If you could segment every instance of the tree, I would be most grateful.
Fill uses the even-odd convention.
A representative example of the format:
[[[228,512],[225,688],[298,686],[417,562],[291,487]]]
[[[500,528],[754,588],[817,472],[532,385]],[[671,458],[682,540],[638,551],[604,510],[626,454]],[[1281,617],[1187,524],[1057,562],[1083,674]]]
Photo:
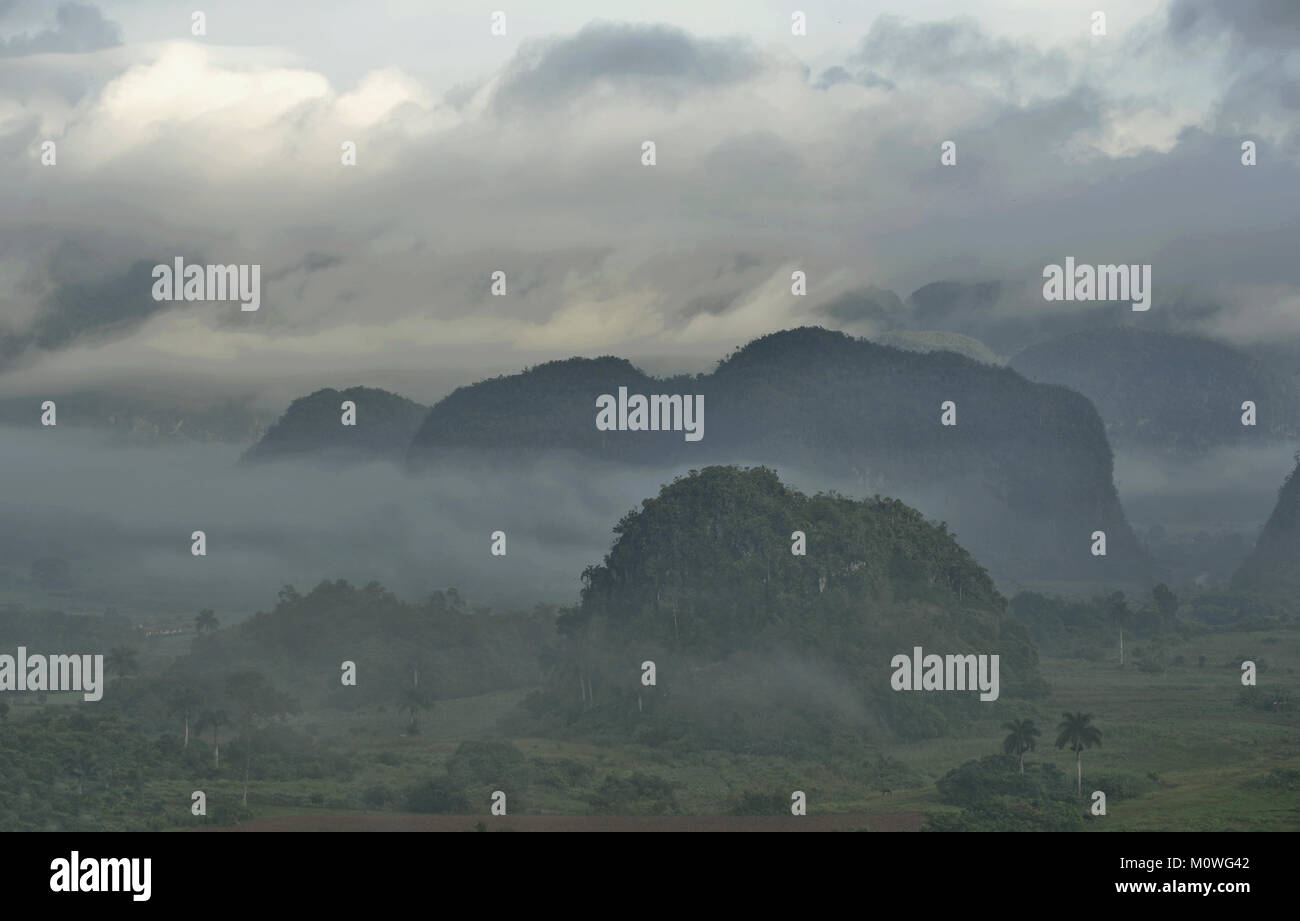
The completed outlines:
[[[1161,582],[1154,587],[1152,593],[1153,601],[1157,610],[1163,618],[1168,619],[1173,617],[1179,605],[1179,601],[1176,595],[1165,583]]]
[[[254,743],[254,730],[261,719],[279,716],[297,709],[294,702],[276,690],[264,674],[255,670],[246,670],[228,674],[226,681],[226,695],[237,707],[238,719],[245,751],[245,767],[243,785],[243,805],[247,806],[249,781]]]
[[[418,714],[424,710],[431,709],[432,703],[426,691],[414,687],[404,690],[398,706],[399,713],[406,712],[411,713],[411,721],[407,730],[412,734],[418,734],[419,730],[418,723]]]
[[[1123,638],[1123,629],[1130,619],[1131,614],[1123,592],[1117,591],[1106,599],[1106,609],[1111,622],[1119,628],[1119,640],[1120,662],[1121,668],[1124,663]]]
[[[1032,720],[1015,720],[1003,724],[1003,728],[1008,730],[1009,734],[1004,741],[1003,745],[1004,753],[1016,755],[1019,760],[1019,774],[1024,775],[1024,752],[1036,749],[1036,740],[1041,734],[1034,724]]]
[[[1081,796],[1081,754],[1084,749],[1101,745],[1101,731],[1090,724],[1092,718],[1091,714],[1064,712],[1062,722],[1057,726],[1058,734],[1055,744],[1057,748],[1069,747],[1076,755],[1077,793]]]
[[[111,649],[106,659],[106,665],[110,672],[115,673],[120,680],[125,678],[129,674],[134,674],[138,672],[139,668],[134,649],[119,646]]]
[[[199,691],[187,686],[179,688],[171,699],[169,707],[172,713],[182,717],[184,721],[184,737],[183,750],[187,750],[190,733],[190,721],[202,701]]]
[[[230,722],[228,713],[224,710],[217,710],[209,709],[203,711],[199,717],[196,726],[197,731],[201,732],[205,728],[211,727],[213,736],[214,750],[214,767],[219,768],[219,730]]]
[[[215,631],[219,628],[219,621],[212,609],[203,609],[197,614],[195,619],[196,633],[201,634],[206,630]]]

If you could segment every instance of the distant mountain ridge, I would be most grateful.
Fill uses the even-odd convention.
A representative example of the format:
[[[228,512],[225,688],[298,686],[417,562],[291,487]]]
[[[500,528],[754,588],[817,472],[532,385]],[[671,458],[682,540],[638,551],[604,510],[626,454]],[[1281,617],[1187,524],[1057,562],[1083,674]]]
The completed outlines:
[[[1126,521],[1113,482],[1112,456],[1100,417],[1088,399],[1062,387],[1031,383],[1013,370],[989,366],[951,352],[911,353],[812,326],[762,336],[725,358],[711,374],[655,379],[620,358],[567,359],[457,389],[432,408],[411,443],[408,458],[413,469],[428,469],[461,452],[478,452],[506,463],[550,451],[572,452],[608,462],[666,469],[709,464],[756,463],[811,472],[827,487],[897,496],[950,523],[962,541],[995,575],[1029,579],[1144,578],[1148,562]],[[616,393],[620,385],[642,394],[701,394],[705,396],[704,438],[692,444],[676,432],[597,430],[596,397]],[[1107,556],[1090,554],[1090,535],[1099,529],[1107,533]],[[939,424],[944,401],[956,403],[957,425]]]
[[[295,400],[259,441],[244,454],[244,462],[257,462],[288,458],[343,462],[376,459],[401,460],[428,408],[389,391],[358,386],[341,391],[327,387]],[[355,425],[344,425],[342,403],[349,400],[356,405]]]
[[[1066,386],[1087,396],[1096,406],[1116,447],[1134,447],[1169,453],[1198,453],[1219,445],[1244,444],[1293,439],[1300,435],[1300,399],[1294,384],[1259,361],[1227,345],[1203,338],[1130,328],[1119,327],[1064,335],[1027,349],[1011,358],[1010,366],[1032,380]],[[1256,426],[1242,425],[1243,402],[1255,403]]]

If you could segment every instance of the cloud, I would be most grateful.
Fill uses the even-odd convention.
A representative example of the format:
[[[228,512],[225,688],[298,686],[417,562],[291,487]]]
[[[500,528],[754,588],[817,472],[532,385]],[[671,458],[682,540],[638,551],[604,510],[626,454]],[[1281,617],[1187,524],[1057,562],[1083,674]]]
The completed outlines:
[[[1240,167],[1238,125],[1222,121],[1248,71],[1216,52],[1190,61],[1161,14],[1098,43],[1085,33],[1050,46],[993,33],[987,23],[877,18],[855,48],[812,80],[789,48],[758,46],[749,38],[702,38],[671,25],[593,24],[563,37],[525,42],[499,69],[464,74],[464,90],[442,98],[389,59],[343,83],[291,50],[171,40],[75,56],[40,55],[0,61],[0,163],[13,180],[0,189],[0,348],[28,380],[47,382],[80,369],[192,370],[263,386],[384,370],[409,376],[395,385],[430,401],[448,384],[575,353],[653,356],[698,371],[745,337],[811,321],[861,333],[942,325],[1010,354],[1032,339],[1115,313],[1092,305],[1045,305],[1038,293],[1042,265],[1063,260],[1153,262],[1158,306],[1147,320],[1243,338],[1295,333],[1283,310],[1299,289],[1291,199],[1298,163],[1270,129],[1260,135],[1261,167]],[[262,310],[246,314],[222,304],[153,303],[138,270],[180,255],[188,260],[262,264]],[[907,292],[936,281],[1002,282],[996,302],[978,311],[860,294],[873,289]],[[1273,94],[1233,117],[1258,129],[1286,122],[1286,96]],[[497,269],[508,273],[509,295],[491,297],[488,280]],[[40,166],[39,143],[57,140],[59,166]],[[958,167],[939,166],[939,143],[958,143]],[[808,297],[789,293],[793,269],[808,273]],[[656,140],[659,165],[641,166],[640,143]],[[341,141],[357,143],[357,166],[340,164]]]
[[[1069,86],[1075,70],[1064,52],[1053,50],[1041,50],[1027,43],[989,36],[975,20],[966,17],[938,22],[913,23],[893,15],[883,15],[876,19],[850,62],[862,69],[860,80],[918,83],[958,83],[990,87],[1011,97],[1027,90]]]
[[[1227,32],[1235,40],[1245,44],[1293,51],[1300,47],[1300,6],[1290,0],[1175,0],[1169,6],[1167,20],[1168,34],[1176,40],[1183,41],[1208,35],[1216,36]]]
[[[535,112],[571,102],[598,88],[621,94],[629,92],[665,103],[674,102],[699,89],[728,85],[755,77],[764,67],[761,57],[747,41],[695,38],[679,28],[665,25],[594,23],[570,37],[525,45],[501,76],[492,99],[498,112]]]
[[[25,33],[0,41],[0,58],[52,53],[67,54],[83,54],[122,44],[121,28],[105,18],[96,6],[69,2],[61,4],[56,11],[56,27],[33,34]]]

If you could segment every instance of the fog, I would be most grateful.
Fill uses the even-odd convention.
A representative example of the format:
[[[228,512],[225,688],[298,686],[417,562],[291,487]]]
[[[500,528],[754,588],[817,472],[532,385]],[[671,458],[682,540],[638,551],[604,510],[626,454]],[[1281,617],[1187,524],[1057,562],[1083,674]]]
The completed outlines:
[[[1271,513],[1285,476],[1294,468],[1296,445],[1278,443],[1254,447],[1221,446],[1195,459],[1156,456],[1134,452],[1115,452],[1115,480],[1129,520],[1139,532],[1159,524],[1168,532],[1225,529],[1246,531],[1253,538]]]
[[[1295,466],[1296,444],[1278,443],[1253,447],[1219,447],[1196,459],[1117,451],[1115,457],[1115,481],[1129,521],[1161,566],[1172,585],[1223,586],[1253,547],[1258,534],[1272,512],[1285,477]]]
[[[574,465],[558,458],[525,466],[525,475],[509,475],[470,463],[412,477],[390,462],[331,468],[292,462],[242,466],[237,463],[242,447],[219,444],[160,444],[146,448],[109,446],[99,434],[60,426],[37,431],[0,427],[0,456],[5,474],[0,493],[0,574],[8,572],[6,597],[77,613],[97,613],[112,605],[123,611],[187,614],[208,606],[227,613],[269,608],[285,583],[303,590],[325,579],[344,578],[358,585],[374,580],[410,600],[453,585],[472,602],[499,607],[576,602],[582,569],[600,560],[611,544],[616,520],[658,490],[665,476]],[[71,589],[42,597],[26,584],[33,559],[60,556],[71,562]],[[507,533],[507,556],[490,555],[490,534],[498,529]],[[194,530],[206,531],[207,556],[193,557],[190,537]]]
[[[273,605],[277,591],[288,583],[303,591],[322,580],[342,578],[360,585],[375,579],[407,600],[454,586],[472,603],[510,609],[576,602],[582,569],[601,560],[614,539],[613,525],[680,471],[622,469],[579,458],[552,456],[506,468],[471,460],[443,464],[436,472],[413,475],[387,461],[334,468],[289,460],[247,467],[238,463],[242,445],[161,442],[147,447],[111,445],[103,432],[60,426],[42,429],[0,428],[0,456],[5,474],[0,491],[0,599],[79,613],[98,613],[109,607],[137,615],[185,616],[208,606],[229,618]],[[1123,452],[1116,455],[1116,480],[1128,519],[1175,583],[1226,581],[1270,514],[1284,477],[1294,465],[1292,446],[1282,444],[1251,449],[1224,448],[1193,461]],[[45,592],[28,581],[33,560],[54,556],[69,560],[72,578],[67,589]],[[850,496],[856,490],[806,471],[778,469],[784,481],[809,493],[836,486]],[[937,520],[946,516],[941,493],[901,496]],[[499,529],[507,534],[507,556],[490,554],[491,533]],[[206,532],[207,556],[191,555],[191,533]],[[963,542],[986,543],[995,536],[967,534]]]

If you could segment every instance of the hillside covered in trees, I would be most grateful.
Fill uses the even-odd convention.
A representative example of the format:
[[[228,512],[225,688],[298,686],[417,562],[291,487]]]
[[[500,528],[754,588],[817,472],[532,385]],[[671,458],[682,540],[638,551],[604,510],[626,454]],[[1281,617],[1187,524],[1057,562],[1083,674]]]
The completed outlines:
[[[990,366],[950,352],[917,353],[888,347],[818,328],[802,328],[760,337],[726,358],[709,374],[655,380],[621,358],[568,359],[458,389],[433,407],[412,442],[409,457],[414,469],[436,468],[440,461],[467,453],[509,463],[547,451],[565,451],[608,462],[671,470],[712,463],[763,463],[820,488],[835,488],[858,495],[885,494],[906,499],[931,517],[946,520],[969,549],[1000,578],[1117,580],[1142,577],[1148,563],[1127,523],[1113,483],[1112,458],[1100,417],[1086,398],[1064,388],[1031,383],[1012,370]],[[635,394],[703,394],[705,407],[703,439],[689,442],[680,431],[601,431],[595,426],[597,396],[617,393],[620,386]],[[1090,554],[1090,535],[1098,529],[1107,532],[1107,556]],[[954,402],[956,425],[940,424],[945,401]]]
[[[238,626],[197,637],[192,654],[177,661],[173,672],[197,686],[216,689],[225,673],[234,668],[258,668],[277,675],[277,684],[297,688],[305,703],[351,708],[367,705],[399,707],[408,691],[418,688],[423,703],[431,705],[436,698],[468,696],[540,681],[544,652],[554,644],[554,610],[541,606],[528,614],[495,614],[486,607],[468,605],[454,589],[437,592],[421,603],[404,602],[375,582],[360,588],[338,580],[323,582],[305,594],[285,586],[272,610],[259,612]],[[341,666],[346,660],[357,664],[358,676],[355,687],[342,684]]]
[[[290,457],[316,461],[360,461],[378,459],[399,459],[403,457],[412,438],[427,411],[426,407],[393,393],[377,388],[353,387],[342,391],[326,388],[294,401],[280,418],[244,456],[245,461],[263,461]],[[356,405],[355,425],[343,425],[344,412],[341,407],[346,400]]]
[[[1081,393],[1092,400],[1105,423],[1108,436],[1116,447],[1129,447],[1171,453],[1194,453],[1218,446],[1294,438],[1300,431],[1300,412],[1295,385],[1260,362],[1227,345],[1205,339],[1146,330],[1115,327],[1062,336],[1024,350],[1011,360],[1011,366],[1031,380],[1063,385]],[[1254,427],[1242,425],[1243,402],[1254,402],[1257,422]]]
[[[982,567],[947,532],[898,500],[852,500],[832,494],[806,495],[787,487],[767,468],[710,467],[679,478],[618,523],[614,545],[602,563],[585,571],[581,603],[558,618],[565,646],[545,689],[529,700],[531,714],[552,731],[630,736],[649,744],[692,740],[713,747],[768,751],[859,744],[865,739],[933,736],[997,703],[979,701],[977,692],[917,693],[891,690],[892,656],[922,647],[929,653],[1000,655],[1000,697],[1034,695],[1044,689],[1027,629],[1005,614],[1006,603]],[[654,662],[655,685],[644,684],[647,662]],[[797,554],[800,531],[806,554]]]

